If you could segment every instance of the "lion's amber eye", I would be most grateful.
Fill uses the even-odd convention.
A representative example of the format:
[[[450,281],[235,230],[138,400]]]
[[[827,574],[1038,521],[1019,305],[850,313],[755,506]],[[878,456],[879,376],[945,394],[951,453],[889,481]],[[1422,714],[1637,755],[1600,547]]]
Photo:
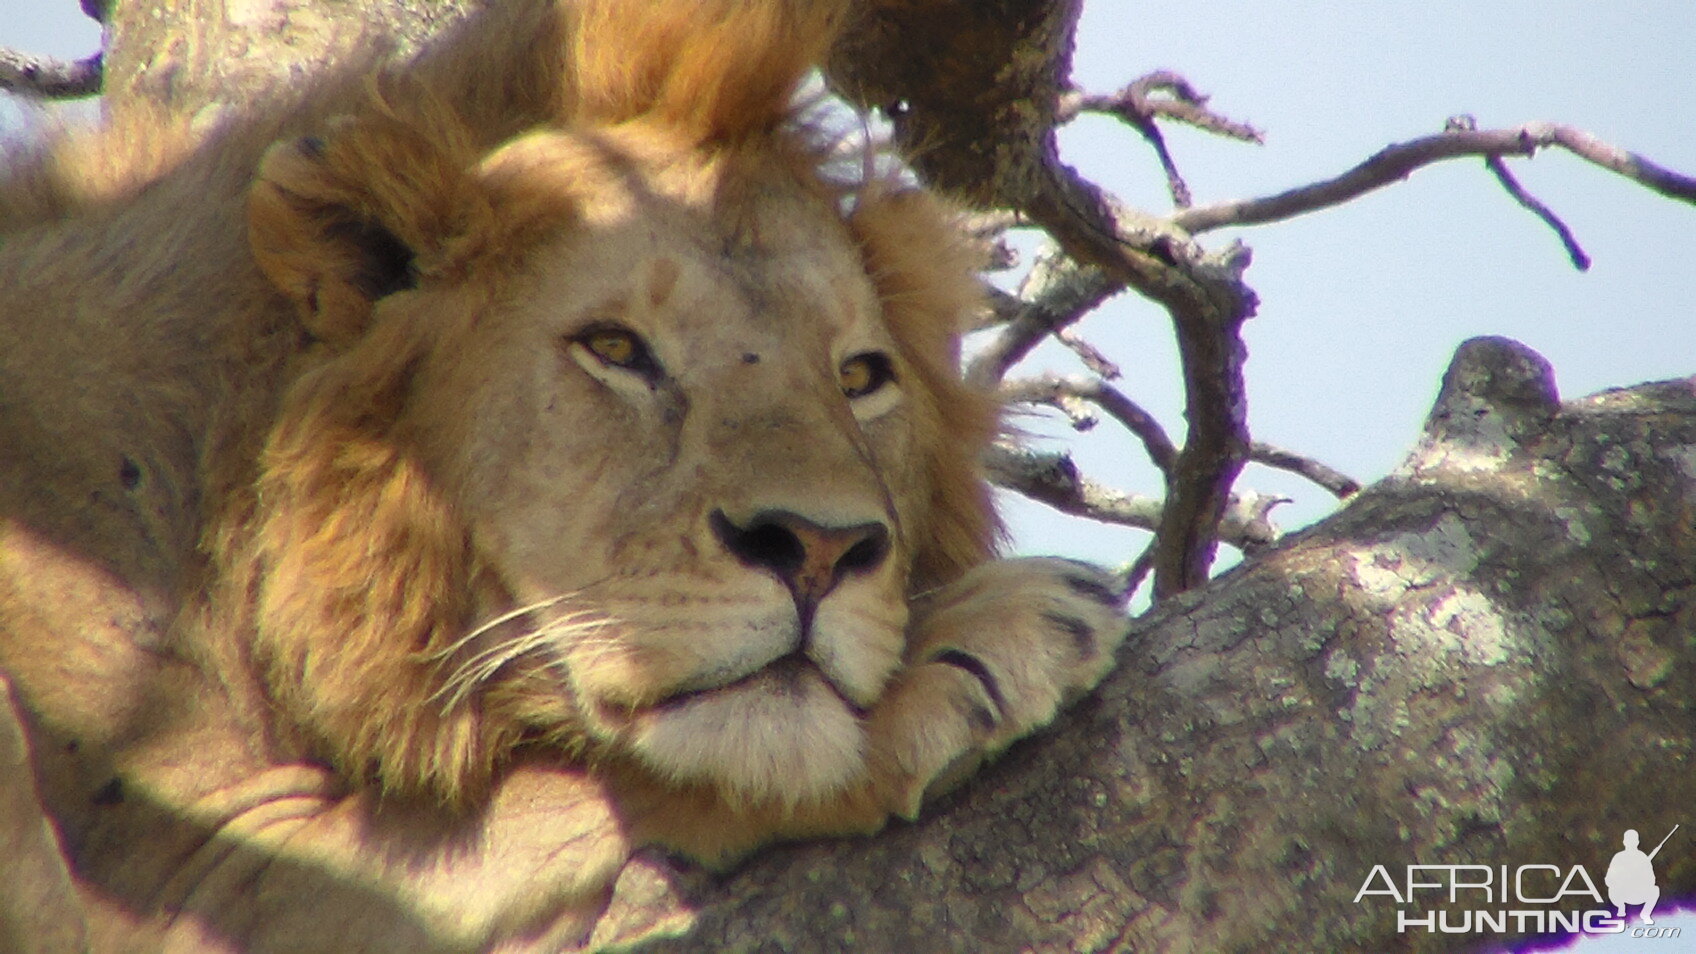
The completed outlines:
[[[632,370],[643,371],[653,368],[653,362],[645,345],[635,333],[621,328],[603,328],[590,331],[578,337],[578,342],[598,359],[609,365]]]
[[[871,394],[894,379],[892,363],[887,355],[875,352],[867,352],[849,358],[839,367],[839,383],[844,394],[850,398],[856,398]]]

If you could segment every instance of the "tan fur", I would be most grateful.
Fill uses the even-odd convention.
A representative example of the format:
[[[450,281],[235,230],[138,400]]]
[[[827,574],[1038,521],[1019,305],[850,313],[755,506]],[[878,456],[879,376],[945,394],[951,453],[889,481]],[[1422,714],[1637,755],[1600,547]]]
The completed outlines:
[[[217,708],[243,753],[206,778],[157,783],[161,798],[199,799],[265,764],[323,763],[364,802],[493,818],[514,762],[552,765],[603,785],[622,829],[717,862],[776,837],[874,829],[976,760],[1051,719],[1062,697],[1099,679],[1121,634],[1116,604],[1092,570],[1059,561],[991,561],[996,526],[977,456],[996,428],[994,404],[959,380],[958,324],[976,297],[975,260],[936,199],[889,182],[833,183],[811,132],[790,113],[796,86],[841,24],[835,2],[586,0],[576,4],[506,4],[480,28],[397,75],[335,81],[209,135],[119,157],[84,144],[46,153],[0,190],[0,284],[10,302],[0,323],[0,432],[30,454],[0,468],[0,556],[57,539],[67,561],[102,566],[156,606],[157,651],[179,660],[201,688],[160,705],[160,726],[192,725]],[[41,739],[81,741],[99,718],[57,698],[50,632],[76,654],[75,611],[0,577],[0,666],[13,674]],[[652,361],[623,368],[590,349],[589,338],[606,327],[639,336]],[[844,392],[837,368],[867,353],[893,370],[893,381],[862,396]],[[814,562],[791,577],[767,542],[774,513]],[[101,743],[114,764],[138,774],[170,759],[127,754],[132,726]],[[346,826],[345,811],[298,845]]]

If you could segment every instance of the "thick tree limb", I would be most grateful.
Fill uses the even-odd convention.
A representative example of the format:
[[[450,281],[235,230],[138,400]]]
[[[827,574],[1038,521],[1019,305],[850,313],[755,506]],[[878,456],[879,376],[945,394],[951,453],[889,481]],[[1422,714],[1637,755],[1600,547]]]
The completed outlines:
[[[1083,0],[925,0],[864,0],[855,23],[832,54],[825,73],[832,88],[859,107],[883,109],[891,118],[895,142],[924,180],[982,209],[1020,209],[1044,173],[1045,158],[1054,155],[1053,135],[1058,95],[1068,87],[1073,33]]]
[[[675,937],[636,945],[644,954],[707,950],[976,952],[1466,950],[1503,936],[1397,932],[1398,917],[1470,910],[1431,891],[1415,906],[1356,894],[1376,864],[1402,878],[1408,864],[1544,865],[1585,866],[1598,887],[1624,828],[1665,833],[1696,800],[1696,704],[1689,691],[1696,669],[1696,534],[1685,499],[1696,490],[1696,380],[1615,392],[1559,407],[1540,359],[1511,342],[1479,341],[1462,347],[1410,466],[1362,493],[1341,513],[1203,590],[1173,598],[1137,628],[1122,671],[1048,740],[1021,746],[929,820],[866,841],[808,845],[772,852],[729,880],[710,881],[651,857],[625,874],[602,937],[632,939],[663,915]],[[1664,909],[1696,894],[1696,852],[1657,857]],[[1580,897],[1565,907],[1603,907]]]
[[[1485,130],[1453,129],[1440,134],[1391,145],[1339,176],[1266,197],[1220,203],[1181,210],[1170,217],[1169,224],[1192,235],[1227,226],[1264,224],[1342,204],[1400,180],[1423,166],[1457,157],[1531,155],[1541,147],[1558,146],[1594,164],[1639,183],[1660,194],[1683,202],[1696,203],[1696,179],[1675,172],[1568,125],[1537,122],[1507,129]]]
[[[9,49],[0,49],[0,90],[39,99],[66,99],[97,95],[101,90],[103,79],[103,56],[99,52],[83,59],[68,62],[51,58],[33,56]]]

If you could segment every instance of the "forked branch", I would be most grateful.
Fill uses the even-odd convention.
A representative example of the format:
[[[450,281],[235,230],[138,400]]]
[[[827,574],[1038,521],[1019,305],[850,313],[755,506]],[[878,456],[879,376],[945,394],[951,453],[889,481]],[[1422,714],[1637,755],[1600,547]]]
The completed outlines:
[[[1192,207],[1178,211],[1166,221],[1192,236],[1226,226],[1265,224],[1342,204],[1398,181],[1424,166],[1459,157],[1531,156],[1540,148],[1557,147],[1670,198],[1696,205],[1696,180],[1664,167],[1571,126],[1536,121],[1508,129],[1484,130],[1453,128],[1436,135],[1392,145],[1336,177],[1264,197]]]
[[[1181,208],[1191,205],[1191,194],[1168,148],[1157,120],[1177,121],[1228,138],[1257,143],[1264,141],[1261,132],[1250,125],[1233,120],[1208,108],[1208,96],[1201,93],[1183,76],[1167,69],[1144,75],[1112,95],[1068,93],[1060,101],[1056,122],[1063,123],[1086,111],[1114,116],[1138,131],[1154,150],[1166,175],[1174,205]]]
[[[1086,401],[1106,412],[1141,441],[1151,461],[1164,473],[1170,473],[1176,461],[1178,451],[1162,425],[1149,413],[1123,393],[1102,381],[1083,378],[1044,377],[1010,382],[1002,389],[1002,395],[1010,401],[1054,406],[1070,413],[1065,401]]]
[[[1068,255],[1101,268],[1107,275],[1165,306],[1173,321],[1184,378],[1188,436],[1171,464],[1154,561],[1154,592],[1157,599],[1201,585],[1208,578],[1232,486],[1248,455],[1247,398],[1242,366],[1247,354],[1240,337],[1240,324],[1253,314],[1257,299],[1240,277],[1249,260],[1240,245],[1211,254],[1182,235],[1150,223],[1055,159],[1048,162],[1046,188],[1030,199],[1023,211],[1052,234]]]

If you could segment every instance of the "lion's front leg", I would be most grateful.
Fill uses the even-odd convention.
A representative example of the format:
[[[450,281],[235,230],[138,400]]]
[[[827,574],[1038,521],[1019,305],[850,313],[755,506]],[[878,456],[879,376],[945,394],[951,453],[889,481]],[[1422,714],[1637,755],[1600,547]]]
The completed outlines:
[[[906,665],[871,715],[870,738],[873,779],[895,813],[914,818],[925,797],[947,789],[989,756],[1051,721],[1062,704],[1095,686],[1114,665],[1114,652],[1128,631],[1122,597],[1106,574],[1090,565],[1059,559],[1031,558],[998,561],[981,566],[916,605]]]

